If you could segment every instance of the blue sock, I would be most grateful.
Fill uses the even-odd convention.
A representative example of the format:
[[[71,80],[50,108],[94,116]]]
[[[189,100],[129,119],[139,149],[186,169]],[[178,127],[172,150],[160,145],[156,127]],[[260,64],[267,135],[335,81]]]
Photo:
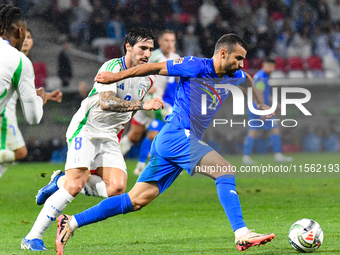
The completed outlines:
[[[152,141],[150,141],[146,136],[142,142],[140,149],[139,156],[139,160],[140,162],[144,162],[145,163],[151,148]]]
[[[270,136],[270,138],[274,154],[275,153],[281,153],[282,151],[282,145],[281,138],[279,134],[274,134]]]
[[[112,217],[116,215],[129,213],[133,211],[133,207],[130,199],[127,193],[107,198],[103,200],[98,204],[78,214],[74,215],[79,227],[107,219],[108,217]]]
[[[243,155],[247,155],[250,156],[252,151],[254,147],[255,141],[255,139],[247,135],[244,142],[243,151]]]
[[[234,232],[238,229],[247,226],[244,222],[240,203],[235,187],[236,187],[235,178],[233,175],[224,175],[216,178],[215,183],[217,188],[217,192],[220,202],[223,207]]]

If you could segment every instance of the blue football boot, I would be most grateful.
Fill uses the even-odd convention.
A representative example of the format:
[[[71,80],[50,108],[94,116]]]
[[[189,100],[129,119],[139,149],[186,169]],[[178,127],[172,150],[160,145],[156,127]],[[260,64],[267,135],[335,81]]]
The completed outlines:
[[[43,251],[47,250],[42,240],[43,239],[37,239],[37,238],[29,240],[24,237],[21,243],[21,249],[27,250],[38,251]]]
[[[37,195],[36,196],[36,204],[39,205],[43,205],[47,199],[59,189],[59,188],[57,185],[57,181],[58,181],[60,177],[65,175],[65,172],[64,172],[60,170],[55,170],[57,171],[54,171],[51,177],[51,181],[46,186],[39,190]]]

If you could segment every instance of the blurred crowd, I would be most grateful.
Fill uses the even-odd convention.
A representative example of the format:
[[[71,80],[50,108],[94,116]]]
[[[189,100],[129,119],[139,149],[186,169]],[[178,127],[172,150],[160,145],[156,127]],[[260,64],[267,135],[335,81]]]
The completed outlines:
[[[324,68],[330,67],[340,69],[339,61],[340,57],[340,0],[163,0],[13,0],[0,0],[0,4],[13,4],[21,8],[28,19],[32,17],[39,17],[54,24],[57,28],[67,39],[80,47],[85,46],[95,50],[106,45],[121,45],[124,36],[130,29],[143,26],[151,28],[156,34],[165,29],[173,30],[177,37],[176,51],[181,55],[195,55],[201,57],[212,57],[216,40],[223,34],[233,32],[241,36],[248,45],[247,58],[263,58],[267,56],[291,57],[298,56],[304,59],[314,55],[319,56],[322,60]],[[336,121],[332,121],[327,129],[306,127],[301,134],[297,128],[282,130],[283,152],[339,151],[339,134]],[[222,153],[242,154],[244,135],[222,138],[215,133],[216,137],[209,138],[209,144]],[[44,146],[55,147],[55,151],[63,150],[64,143],[60,143],[55,139],[44,143],[32,138],[31,145],[33,155],[29,156],[28,160],[42,159],[47,160],[51,159],[53,151],[45,150]],[[255,147],[255,153],[266,153],[270,151],[270,142],[265,133],[259,137]],[[73,75],[68,73],[65,83]],[[61,158],[58,152],[55,156],[57,160]],[[41,157],[40,152],[48,154]],[[80,97],[75,101],[82,102]]]
[[[175,31],[177,36],[177,52],[183,55],[193,55],[211,57],[216,40],[225,33],[234,32],[244,38],[249,47],[248,58],[270,56],[299,56],[306,58],[312,55],[320,56],[324,61],[339,65],[340,49],[340,0],[194,0],[75,0],[29,0],[25,1],[17,0],[0,0],[0,2],[12,2],[26,11],[27,15],[39,15],[56,25],[60,32],[79,45],[87,44],[95,47],[108,44],[121,43],[127,31],[132,28],[144,26],[153,29],[156,34],[163,29],[170,29]]]

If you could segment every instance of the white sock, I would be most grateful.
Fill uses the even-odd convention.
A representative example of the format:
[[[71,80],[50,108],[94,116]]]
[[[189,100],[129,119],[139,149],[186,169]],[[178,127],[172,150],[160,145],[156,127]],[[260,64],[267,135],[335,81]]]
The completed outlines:
[[[59,177],[58,182],[57,180],[57,185],[59,188],[63,187],[65,182],[66,176],[66,175]]]
[[[244,235],[249,231],[247,227],[243,227],[239,229],[238,229],[234,232],[235,236],[235,238],[239,238],[243,236]]]
[[[126,134],[125,136],[123,136],[120,142],[121,151],[123,156],[130,151],[131,148],[133,144],[129,139]]]
[[[274,157],[282,157],[284,155],[281,153],[274,153]]]
[[[88,178],[88,179],[80,193],[85,195],[90,196],[101,197],[106,198],[108,197],[107,192],[106,185],[105,183],[100,176],[96,175],[90,175]],[[58,180],[57,183],[58,188],[63,187],[65,180],[65,176],[61,176]]]
[[[62,187],[47,199],[42,210],[40,212],[30,232],[25,238],[29,240],[36,238],[41,239],[44,233],[52,224],[58,216],[60,216],[67,205],[69,203],[75,198],[69,194],[64,187]]]
[[[9,150],[7,149],[3,149],[5,150],[0,150],[0,163],[10,162],[14,162],[15,160],[15,155],[14,151]]]
[[[100,176],[96,175],[90,175],[85,185],[80,193],[85,195],[90,196],[101,197],[106,198],[108,197],[107,192],[106,185],[102,178]]]
[[[78,228],[78,224],[74,216],[72,216],[69,222],[69,225],[72,231],[74,231]]]

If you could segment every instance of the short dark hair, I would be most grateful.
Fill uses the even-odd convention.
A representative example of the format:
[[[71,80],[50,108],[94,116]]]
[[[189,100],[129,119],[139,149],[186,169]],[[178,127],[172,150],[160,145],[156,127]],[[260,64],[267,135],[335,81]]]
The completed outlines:
[[[27,33],[28,31],[31,35],[33,39],[33,34],[31,30],[32,29],[27,28]]]
[[[165,34],[171,34],[176,35],[174,31],[169,29],[164,29],[166,30],[162,30],[159,34],[158,38],[160,38]]]
[[[223,35],[216,43],[215,46],[215,54],[223,48],[227,50],[228,53],[230,53],[234,52],[234,49],[237,44],[238,44],[247,51],[247,46],[243,39],[237,35],[232,33],[228,34]]]
[[[1,6],[0,4],[0,36],[4,34],[4,33],[6,30],[7,32],[11,25],[19,21],[25,21],[25,18],[20,8],[9,5],[2,4]]]
[[[125,54],[127,52],[126,47],[126,43],[129,43],[131,46],[132,47],[137,43],[141,41],[151,40],[155,40],[155,37],[152,31],[153,30],[151,30],[147,28],[137,28],[129,31],[129,33],[125,36],[124,41],[124,50]]]
[[[276,63],[274,58],[272,57],[267,57],[264,59],[264,63],[270,63],[275,64]]]

